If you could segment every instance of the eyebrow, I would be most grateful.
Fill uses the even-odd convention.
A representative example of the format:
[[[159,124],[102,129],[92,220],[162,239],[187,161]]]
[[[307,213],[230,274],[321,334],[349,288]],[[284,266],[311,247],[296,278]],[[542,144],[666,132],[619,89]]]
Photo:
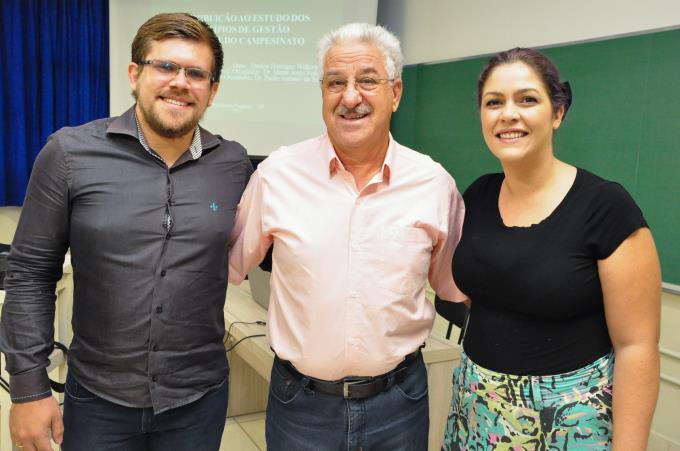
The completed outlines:
[[[145,58],[148,60],[153,60],[163,62],[167,62],[178,65],[179,66],[188,69],[199,69],[209,73],[211,73],[212,69],[206,69],[200,66],[194,65],[189,65],[185,66],[175,61],[170,59],[156,58]]]
[[[378,70],[376,68],[372,67],[366,67],[359,70],[357,74],[357,75],[374,74],[379,74]],[[329,70],[324,73],[324,76],[326,76],[345,75],[343,70]]]
[[[517,91],[513,94],[523,94],[531,91],[534,92],[538,93],[539,92],[537,89],[533,88],[525,88]],[[482,97],[491,96],[503,96],[504,94],[500,92],[485,92]]]

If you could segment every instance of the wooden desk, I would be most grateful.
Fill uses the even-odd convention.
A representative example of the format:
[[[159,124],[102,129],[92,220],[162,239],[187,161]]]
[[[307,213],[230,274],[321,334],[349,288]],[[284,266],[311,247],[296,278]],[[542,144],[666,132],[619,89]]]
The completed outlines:
[[[274,356],[265,337],[257,337],[243,340],[228,355],[231,369],[229,403],[229,416],[234,416],[264,411],[266,406],[271,368]],[[430,420],[429,443],[429,450],[439,450],[450,405],[452,372],[460,357],[459,347],[450,341],[431,335],[422,353],[428,372]],[[225,326],[232,329],[225,344],[228,347],[247,336],[265,333],[265,326],[241,324],[235,322],[266,321],[266,310],[252,300],[247,281],[238,286],[229,285],[225,310]]]

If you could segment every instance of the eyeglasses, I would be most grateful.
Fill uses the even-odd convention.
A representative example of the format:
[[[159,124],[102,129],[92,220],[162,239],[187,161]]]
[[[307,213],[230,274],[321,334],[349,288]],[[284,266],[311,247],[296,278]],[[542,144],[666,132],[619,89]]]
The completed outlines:
[[[143,60],[137,63],[140,65],[148,65],[153,68],[157,76],[168,80],[176,77],[180,70],[184,70],[185,76],[190,83],[197,84],[212,83],[214,79],[213,75],[209,72],[196,67],[184,67],[171,61],[153,59],[155,60]]]
[[[379,78],[364,76],[352,81],[354,88],[363,92],[368,92],[376,90],[381,85],[386,82],[393,82],[395,79],[383,78]],[[349,79],[335,76],[329,76],[319,80],[323,88],[329,92],[336,93],[344,92],[347,88],[350,82]]]

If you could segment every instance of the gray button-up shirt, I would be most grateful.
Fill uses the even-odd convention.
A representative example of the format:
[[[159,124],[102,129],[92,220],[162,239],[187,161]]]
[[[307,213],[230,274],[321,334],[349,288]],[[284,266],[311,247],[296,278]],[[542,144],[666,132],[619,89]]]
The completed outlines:
[[[83,386],[105,399],[128,407],[152,407],[156,413],[192,402],[222,383],[229,372],[224,347],[224,308],[228,266],[228,241],[236,208],[252,170],[243,146],[200,129],[200,150],[193,145],[171,168],[142,147],[132,108],[118,118],[101,119],[75,128],[64,128],[52,135],[36,160],[8,263],[5,300],[0,328],[0,348],[6,353],[12,399],[17,402],[39,399],[50,394],[46,368],[53,343],[55,284],[61,276],[64,255],[69,246],[74,274],[73,337],[68,356],[69,370]]]

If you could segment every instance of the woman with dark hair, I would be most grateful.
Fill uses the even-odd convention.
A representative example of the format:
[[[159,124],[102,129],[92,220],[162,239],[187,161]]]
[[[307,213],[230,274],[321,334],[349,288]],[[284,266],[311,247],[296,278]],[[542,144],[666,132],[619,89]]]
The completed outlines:
[[[658,391],[659,375],[658,343],[661,281],[658,259],[651,233],[638,206],[621,186],[557,159],[553,151],[553,134],[560,126],[571,103],[571,89],[548,58],[534,50],[516,48],[494,56],[483,71],[478,82],[478,100],[484,138],[490,151],[500,162],[504,172],[482,176],[465,191],[466,214],[462,238],[454,255],[454,275],[457,285],[469,296],[471,311],[463,342],[460,367],[454,372],[454,394],[443,449],[624,449],[645,449]]]

